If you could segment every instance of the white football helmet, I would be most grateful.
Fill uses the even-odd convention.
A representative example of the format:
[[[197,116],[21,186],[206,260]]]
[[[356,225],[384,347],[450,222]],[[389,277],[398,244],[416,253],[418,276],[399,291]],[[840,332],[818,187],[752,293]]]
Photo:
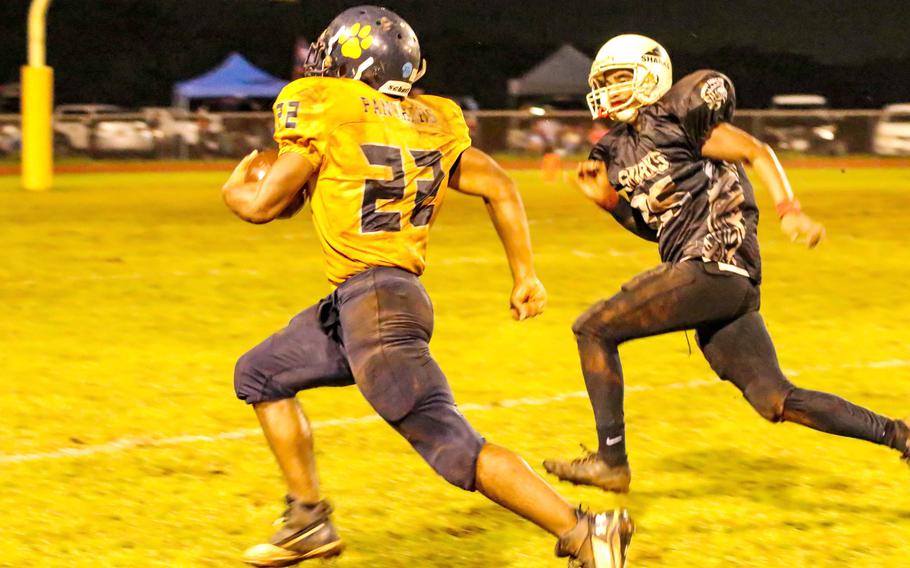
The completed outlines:
[[[612,38],[602,46],[593,62],[589,76],[591,91],[587,96],[587,102],[594,119],[607,118],[623,122],[631,122],[636,118],[639,108],[657,102],[672,86],[672,69],[669,55],[659,43],[647,37],[634,34],[624,34]],[[621,69],[631,71],[631,79],[627,81],[608,83],[605,77],[612,72]]]

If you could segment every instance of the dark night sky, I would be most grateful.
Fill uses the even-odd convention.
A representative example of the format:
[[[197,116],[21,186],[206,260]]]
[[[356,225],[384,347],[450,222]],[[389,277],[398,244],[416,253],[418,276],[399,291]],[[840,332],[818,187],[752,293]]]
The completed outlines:
[[[635,28],[662,38],[666,43],[690,52],[710,51],[725,45],[751,46],[764,51],[804,54],[826,63],[855,63],[882,57],[900,57],[910,55],[907,38],[907,27],[910,23],[910,1],[810,0],[792,1],[750,0],[711,2],[703,1],[688,2],[670,1],[644,2],[598,2],[604,6],[616,6],[619,22],[611,24],[613,18],[602,18],[599,31],[608,36],[624,27]],[[645,17],[640,17],[641,6],[655,6]]]
[[[475,0],[445,1],[389,0],[383,4],[405,17],[417,31],[431,67],[426,86],[454,93],[476,92],[492,104],[502,104],[506,77],[519,75],[560,44],[570,42],[592,55],[605,39],[622,32],[641,32],[663,42],[683,70],[710,65],[749,81],[756,98],[748,103],[761,104],[768,93],[758,92],[768,79],[778,81],[780,89],[824,89],[844,104],[875,105],[910,96],[910,41],[910,0],[747,0],[727,1],[639,0],[635,1],[579,0],[535,1]],[[294,36],[301,35],[313,39],[339,10],[362,2],[352,1],[264,0],[54,0],[49,13],[49,62],[56,68],[58,101],[142,103],[166,103],[172,82],[193,76],[219,62],[228,51],[237,50],[276,75],[288,76]],[[25,56],[25,26],[28,0],[0,0],[0,82],[16,80]],[[846,86],[839,87],[835,75],[846,72]],[[860,64],[875,64],[866,78]]]
[[[825,63],[855,63],[882,57],[904,57],[910,55],[910,0],[734,0],[715,1],[695,0],[581,1],[577,0],[539,1],[504,1],[500,0],[451,2],[450,7],[426,9],[438,2],[406,1],[387,1],[386,6],[399,10],[408,19],[421,21],[426,32],[439,26],[439,22],[452,18],[471,22],[481,35],[496,35],[495,29],[504,29],[525,39],[539,37],[550,43],[573,42],[581,44],[599,44],[613,35],[632,31],[652,36],[669,47],[696,53],[715,50],[728,45],[755,47],[763,51],[797,53],[811,56]],[[356,5],[358,2],[336,2],[337,6]]]

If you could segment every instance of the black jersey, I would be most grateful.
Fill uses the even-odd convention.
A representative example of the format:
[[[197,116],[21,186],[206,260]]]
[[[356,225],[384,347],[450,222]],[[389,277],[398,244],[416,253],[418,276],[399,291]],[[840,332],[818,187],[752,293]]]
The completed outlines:
[[[607,163],[609,181],[641,216],[645,223],[656,231],[661,261],[673,263],[693,259],[719,263],[722,268],[747,275],[757,282],[761,279],[760,257],[757,236],[758,212],[752,187],[741,165],[706,158],[700,153],[703,144],[718,123],[731,121],[735,107],[735,91],[729,79],[716,71],[701,70],[682,78],[657,103],[640,109],[637,129],[630,124],[617,124],[596,144],[589,157]]]

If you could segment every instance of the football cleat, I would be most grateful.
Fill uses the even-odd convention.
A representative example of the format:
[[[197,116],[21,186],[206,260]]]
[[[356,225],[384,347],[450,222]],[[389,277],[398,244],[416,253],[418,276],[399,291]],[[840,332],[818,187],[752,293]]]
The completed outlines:
[[[560,537],[556,547],[556,556],[561,557],[569,557],[569,568],[625,568],[627,559],[627,551],[635,530],[634,523],[625,509],[617,509],[611,512],[591,514],[579,508],[576,512],[579,521],[572,530]]]
[[[592,452],[582,447],[586,455],[571,461],[545,460],[543,465],[547,472],[563,481],[567,481],[577,485],[585,485],[598,487],[606,491],[621,493],[628,493],[631,481],[631,470],[628,463],[617,466],[609,466],[596,452]]]
[[[320,558],[328,558],[340,555],[343,550],[343,544],[329,518],[332,510],[327,501],[321,501],[312,505],[304,504],[287,497],[288,507],[284,514],[275,524],[281,527],[269,542],[251,547],[243,554],[243,563],[262,568],[279,568],[293,565],[305,560]]]

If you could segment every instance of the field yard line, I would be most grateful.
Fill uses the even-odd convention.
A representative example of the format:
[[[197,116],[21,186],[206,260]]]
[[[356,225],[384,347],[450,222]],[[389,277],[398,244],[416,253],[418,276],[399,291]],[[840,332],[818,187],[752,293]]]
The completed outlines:
[[[70,283],[104,281],[129,280],[150,280],[165,277],[192,277],[246,275],[251,276],[262,276],[261,272],[255,269],[227,269],[213,268],[204,270],[186,271],[182,270],[151,273],[114,273],[108,274],[90,273],[86,274],[50,277],[43,279],[7,280],[2,284],[25,286],[32,286],[38,284],[44,284],[49,281]]]
[[[261,429],[255,428],[218,433],[211,435],[184,435],[166,438],[126,438],[103,444],[72,448],[64,448],[47,452],[16,454],[0,454],[0,464],[9,464],[60,459],[85,457],[100,454],[118,453],[136,448],[158,447],[239,439],[262,435]],[[460,411],[475,412],[526,406],[539,406],[571,399],[582,399],[587,397],[586,391],[576,391],[545,397],[535,398],[531,397],[503,400],[488,404],[471,403],[459,405]],[[626,388],[626,392],[642,392],[703,387],[718,384],[717,380],[711,381],[690,381],[657,386],[633,385]],[[312,428],[318,429],[378,422],[383,421],[377,414],[368,416],[343,418],[312,422]]]
[[[250,276],[262,276],[262,272],[255,269],[233,268],[211,268],[211,269],[187,271],[186,270],[166,271],[151,273],[128,272],[120,273],[92,273],[49,277],[45,279],[30,278],[18,280],[8,279],[1,281],[0,285],[19,286],[31,286],[49,281],[70,283],[127,280],[151,280],[169,277],[196,277],[241,275]],[[432,261],[432,264],[442,266],[480,264],[504,264],[503,260],[498,258],[458,257],[451,257]]]
[[[17,280],[9,278],[0,279],[0,285],[11,286],[33,286],[37,284],[44,284],[50,281],[58,283],[74,283],[83,282],[151,280],[170,277],[195,277],[243,275],[248,276],[263,276],[262,272],[256,269],[244,268],[209,268],[211,269],[163,271],[150,273],[131,272],[113,273],[89,273],[69,275],[56,275],[43,278],[29,278]],[[503,258],[495,257],[475,257],[462,256],[436,259],[429,262],[430,266],[442,266],[504,264]],[[613,257],[626,256],[634,256],[634,253],[611,249],[601,249],[597,254],[579,250],[573,250],[572,254],[579,257],[588,258],[600,255],[605,255]],[[538,258],[545,255],[537,254]]]
[[[199,443],[207,443],[261,436],[261,429],[256,428],[223,432],[211,435],[184,435],[166,438],[125,438],[104,444],[94,445],[78,448],[63,448],[47,452],[12,454],[0,454],[0,464],[11,464],[62,459],[87,457],[92,455],[117,453],[139,448],[159,447]],[[587,398],[587,391],[574,391],[545,397],[529,397],[504,400],[486,404],[470,403],[459,406],[460,410],[468,412],[492,411],[498,409],[531,406],[541,406],[566,400]],[[800,371],[786,370],[787,374],[791,376],[812,372],[852,369],[879,369],[905,367],[910,366],[910,359],[891,359],[889,360],[831,365],[821,365],[804,367]],[[718,379],[711,380],[696,380],[659,385],[628,385],[625,392],[649,392],[700,388],[721,384]],[[381,422],[381,418],[377,415],[359,416],[312,422],[313,428],[318,429]]]

